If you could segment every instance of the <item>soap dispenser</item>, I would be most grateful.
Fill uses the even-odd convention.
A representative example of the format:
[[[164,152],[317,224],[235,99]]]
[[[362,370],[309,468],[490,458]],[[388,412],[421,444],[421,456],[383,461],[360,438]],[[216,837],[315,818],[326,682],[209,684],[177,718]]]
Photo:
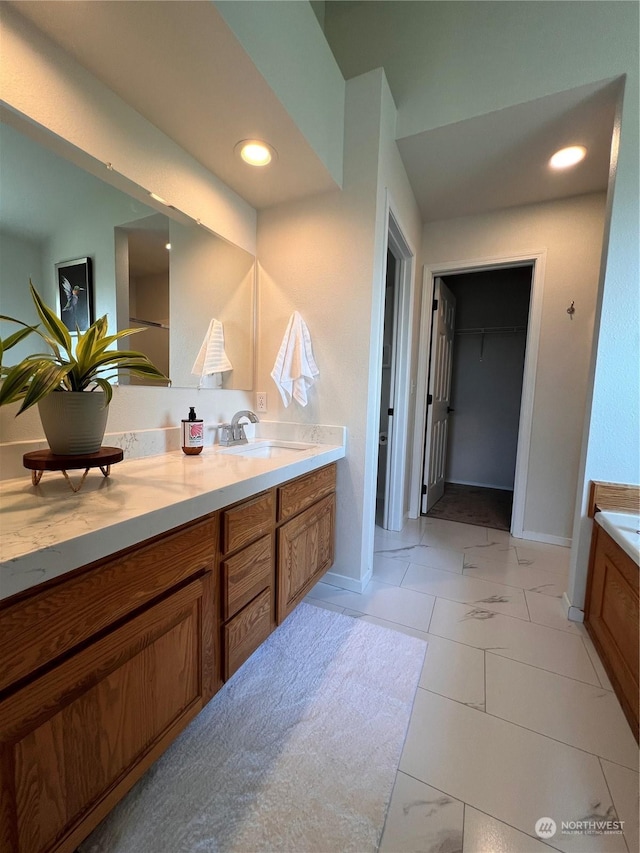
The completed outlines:
[[[185,454],[190,455],[196,455],[202,452],[204,440],[204,435],[203,420],[197,418],[195,407],[190,407],[189,411],[188,418],[181,421],[182,431],[182,449]]]

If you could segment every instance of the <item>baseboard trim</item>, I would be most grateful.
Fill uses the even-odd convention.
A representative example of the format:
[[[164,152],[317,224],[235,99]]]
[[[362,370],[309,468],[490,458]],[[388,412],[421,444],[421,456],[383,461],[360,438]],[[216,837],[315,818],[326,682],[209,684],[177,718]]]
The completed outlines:
[[[561,600],[566,618],[573,622],[584,623],[584,611],[579,608],[572,605],[566,592],[564,592]]]
[[[572,538],[560,537],[548,534],[526,531],[522,531],[522,537],[517,537],[527,540],[556,545],[570,548],[572,545]]]
[[[513,486],[497,485],[472,481],[450,480],[446,480],[446,483],[450,483],[456,485],[462,485],[476,487],[493,489],[503,491],[507,491],[514,492]]]
[[[369,569],[363,578],[357,579],[345,576],[329,571],[322,579],[322,581],[345,590],[361,594],[371,579],[372,575],[372,569]]]

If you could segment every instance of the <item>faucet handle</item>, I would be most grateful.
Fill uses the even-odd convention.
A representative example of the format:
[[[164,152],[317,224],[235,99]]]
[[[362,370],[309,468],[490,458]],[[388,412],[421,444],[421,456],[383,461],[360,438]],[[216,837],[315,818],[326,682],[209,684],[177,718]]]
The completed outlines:
[[[233,429],[230,423],[222,423],[219,428],[220,429],[219,440],[220,445],[224,446],[228,446],[233,443]]]

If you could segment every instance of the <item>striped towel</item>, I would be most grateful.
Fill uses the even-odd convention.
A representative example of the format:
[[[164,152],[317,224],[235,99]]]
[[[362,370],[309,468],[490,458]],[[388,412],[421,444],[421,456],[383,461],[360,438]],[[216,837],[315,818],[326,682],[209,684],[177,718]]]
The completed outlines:
[[[213,318],[210,323],[206,334],[197,357],[192,368],[192,374],[202,377],[232,370],[233,367],[225,352],[223,324],[218,320]]]

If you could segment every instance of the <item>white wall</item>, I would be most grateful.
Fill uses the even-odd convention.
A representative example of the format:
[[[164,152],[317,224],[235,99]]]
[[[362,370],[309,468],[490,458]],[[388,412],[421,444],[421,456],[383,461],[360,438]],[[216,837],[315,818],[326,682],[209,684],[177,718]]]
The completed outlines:
[[[584,608],[592,524],[586,513],[590,483],[594,480],[636,484],[640,483],[640,300],[640,253],[639,248],[640,218],[638,188],[640,181],[639,130],[640,126],[637,63],[635,76],[628,76],[616,136],[616,166],[607,213],[610,225],[606,249],[606,262],[601,272],[599,296],[600,306],[597,329],[597,349],[590,369],[587,413],[584,430],[580,472],[573,532],[577,547],[572,551],[568,596],[570,604],[579,609]]]
[[[587,384],[594,323],[604,224],[604,195],[594,194],[551,203],[527,206],[489,214],[426,224],[424,230],[423,252],[425,264],[431,267],[444,263],[515,256],[546,250],[544,297],[535,389],[534,409],[524,521],[524,531],[566,540],[571,539],[580,455],[580,444],[587,397]],[[571,320],[565,309],[575,300],[576,313]]]
[[[380,398],[380,364],[382,341],[386,231],[385,210],[386,191],[389,187],[401,222],[406,224],[409,239],[419,242],[420,226],[416,208],[393,138],[395,108],[381,70],[349,81],[346,96],[344,189],[260,212],[258,234],[260,323],[258,387],[269,392],[269,419],[342,424],[348,426],[348,450],[346,462],[339,467],[336,562],[332,573],[351,580],[355,589],[371,570],[372,564],[379,423],[377,417]],[[305,409],[293,404],[286,410],[269,375],[290,313],[299,309],[309,327],[320,375]]]
[[[370,568],[362,557],[362,539],[370,332],[374,273],[373,266],[381,76],[374,74],[349,82],[346,91],[344,189],[260,212],[258,223],[259,289],[259,347],[257,387],[268,391],[268,418],[274,420],[347,425],[348,431],[347,463],[339,466],[335,572],[358,581]],[[320,375],[309,395],[309,405],[303,409],[295,403],[285,410],[270,375],[289,316],[299,309],[309,328]]]

